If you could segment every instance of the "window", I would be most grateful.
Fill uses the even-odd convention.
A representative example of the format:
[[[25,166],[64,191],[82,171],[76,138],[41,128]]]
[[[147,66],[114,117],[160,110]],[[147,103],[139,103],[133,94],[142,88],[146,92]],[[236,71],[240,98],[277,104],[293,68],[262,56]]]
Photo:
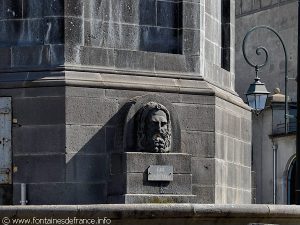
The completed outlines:
[[[230,71],[230,47],[231,43],[230,38],[231,38],[230,21],[230,0],[222,0],[221,5],[221,30],[222,28],[221,35],[221,67],[226,70],[229,71]]]

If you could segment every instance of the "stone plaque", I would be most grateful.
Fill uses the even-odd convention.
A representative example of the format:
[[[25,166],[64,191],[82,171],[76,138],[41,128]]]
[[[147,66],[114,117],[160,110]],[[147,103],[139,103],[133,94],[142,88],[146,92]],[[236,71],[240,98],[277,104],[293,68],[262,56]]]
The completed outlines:
[[[165,165],[150,165],[148,169],[148,181],[173,181],[173,166]]]

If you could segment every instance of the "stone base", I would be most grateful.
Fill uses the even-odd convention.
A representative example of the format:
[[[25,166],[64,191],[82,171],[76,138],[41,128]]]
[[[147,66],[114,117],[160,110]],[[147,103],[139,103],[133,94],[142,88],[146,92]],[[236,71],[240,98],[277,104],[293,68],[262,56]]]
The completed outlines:
[[[113,203],[190,203],[193,196],[192,191],[191,157],[189,154],[177,153],[154,153],[132,152],[128,152],[126,153],[114,154],[111,164],[112,166],[111,173],[112,171],[108,201],[108,202]],[[150,165],[173,166],[173,181],[149,181],[147,171]]]

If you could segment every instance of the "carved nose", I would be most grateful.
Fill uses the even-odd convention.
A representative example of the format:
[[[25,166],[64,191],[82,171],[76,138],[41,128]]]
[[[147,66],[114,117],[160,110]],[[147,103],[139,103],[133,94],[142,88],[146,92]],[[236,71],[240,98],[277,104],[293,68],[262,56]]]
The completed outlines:
[[[158,131],[161,132],[163,131],[163,128],[160,123],[158,126]]]
[[[159,126],[159,131],[162,132],[163,130],[162,126]]]
[[[161,127],[159,123],[155,123],[153,126],[155,130],[159,131]]]

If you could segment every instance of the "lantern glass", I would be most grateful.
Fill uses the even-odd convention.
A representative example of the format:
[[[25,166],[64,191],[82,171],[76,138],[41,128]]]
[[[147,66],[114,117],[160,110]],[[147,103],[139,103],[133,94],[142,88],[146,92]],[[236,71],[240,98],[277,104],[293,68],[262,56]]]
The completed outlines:
[[[265,107],[266,102],[268,95],[269,94],[249,94],[248,96],[247,94],[248,105],[252,108],[257,112],[258,112],[264,109]]]

